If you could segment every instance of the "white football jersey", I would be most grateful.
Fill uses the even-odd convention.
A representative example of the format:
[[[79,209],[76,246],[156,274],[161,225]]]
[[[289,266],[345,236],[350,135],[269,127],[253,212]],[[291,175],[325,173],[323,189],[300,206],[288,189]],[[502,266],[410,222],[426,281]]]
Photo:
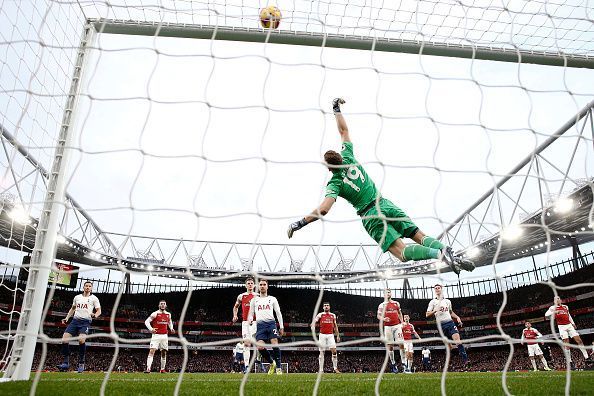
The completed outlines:
[[[435,298],[430,301],[426,312],[438,311],[435,314],[436,321],[440,323],[452,321],[451,312],[452,308],[451,301],[445,298],[439,299]]]
[[[234,354],[240,353],[244,353],[244,347],[243,343],[239,342],[238,342],[235,347],[234,350]]]
[[[100,304],[98,298],[92,294],[86,297],[82,293],[74,297],[73,301],[73,305],[75,308],[74,319],[80,319],[91,320],[91,313],[93,313],[95,309],[100,308]]]
[[[431,353],[429,349],[425,349],[423,350],[422,351],[422,356],[425,358],[429,358]]]
[[[250,311],[254,313],[256,318],[256,322],[266,322],[275,321],[274,314],[275,312],[281,329],[284,328],[283,318],[280,309],[280,307],[276,298],[272,296],[267,296],[263,297],[259,296],[255,296],[250,302]]]

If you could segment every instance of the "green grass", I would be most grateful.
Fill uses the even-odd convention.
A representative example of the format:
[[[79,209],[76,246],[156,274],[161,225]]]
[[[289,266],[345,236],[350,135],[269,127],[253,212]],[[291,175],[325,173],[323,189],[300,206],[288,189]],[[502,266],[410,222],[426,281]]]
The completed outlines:
[[[106,391],[107,395],[160,395],[173,394],[179,374],[169,374],[113,373],[109,379]],[[37,395],[73,396],[98,394],[105,374],[101,373],[43,373],[37,388]],[[316,374],[292,374],[280,376],[268,376],[264,374],[249,375],[245,390],[245,395],[284,395],[311,395],[316,381]],[[515,395],[564,395],[565,379],[565,372],[507,373],[508,390]],[[440,395],[440,374],[430,373],[419,373],[411,375],[397,374],[385,374],[380,386],[380,393],[384,395]],[[238,394],[241,380],[241,374],[184,374],[179,393],[185,395],[225,395]],[[446,389],[448,395],[495,395],[504,394],[501,383],[502,373],[470,373],[451,373],[447,374]],[[319,390],[319,395],[373,395],[377,374],[324,374]],[[571,395],[594,395],[594,372],[571,372]],[[4,396],[28,394],[31,388],[32,381],[0,383],[0,394]]]

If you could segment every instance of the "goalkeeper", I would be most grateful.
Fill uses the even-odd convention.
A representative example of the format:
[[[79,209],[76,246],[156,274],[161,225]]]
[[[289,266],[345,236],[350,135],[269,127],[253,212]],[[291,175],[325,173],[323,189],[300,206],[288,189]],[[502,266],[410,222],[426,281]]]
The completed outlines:
[[[332,176],[326,187],[325,198],[317,209],[307,216],[300,220],[290,224],[287,237],[292,238],[294,232],[326,215],[330,210],[339,195],[352,204],[357,211],[357,215],[361,216],[363,225],[368,234],[379,244],[384,252],[388,251],[403,262],[411,260],[439,259],[447,263],[455,273],[459,274],[461,270],[472,271],[475,267],[471,261],[455,257],[452,248],[431,237],[424,234],[401,209],[385,198],[381,196],[374,183],[360,164],[355,160],[353,152],[353,145],[350,139],[348,127],[339,107],[346,102],[340,98],[335,98],[332,103],[338,129],[342,142],[341,154],[329,149],[324,155],[324,159]],[[402,241],[403,237],[413,239],[417,244],[407,245]]]

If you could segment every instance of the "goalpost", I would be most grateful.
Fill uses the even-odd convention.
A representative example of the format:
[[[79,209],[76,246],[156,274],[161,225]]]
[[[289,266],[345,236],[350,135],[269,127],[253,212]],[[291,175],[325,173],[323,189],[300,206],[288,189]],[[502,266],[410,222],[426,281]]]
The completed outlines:
[[[143,134],[151,116],[151,107],[160,104],[195,104],[205,107],[203,131],[200,151],[156,154],[161,158],[193,156],[211,165],[254,158],[252,151],[239,158],[210,158],[206,151],[211,113],[219,109],[251,109],[264,112],[270,121],[272,112],[314,112],[323,116],[330,112],[326,102],[321,100],[324,80],[316,81],[320,101],[315,108],[300,104],[293,109],[286,103],[268,103],[265,97],[272,89],[266,86],[268,74],[263,81],[261,103],[223,106],[208,96],[208,88],[219,61],[251,56],[263,60],[269,66],[280,62],[267,52],[269,45],[293,45],[320,48],[317,66],[325,70],[323,50],[327,49],[370,51],[369,66],[350,65],[349,70],[371,70],[379,80],[385,75],[419,76],[436,85],[444,76],[431,76],[437,66],[426,64],[426,56],[505,62],[522,67],[526,64],[572,68],[594,69],[594,46],[591,39],[592,23],[585,6],[549,7],[538,2],[519,2],[503,8],[482,1],[468,5],[452,1],[401,1],[399,8],[358,1],[332,1],[320,3],[317,10],[308,9],[306,1],[278,2],[284,17],[278,31],[258,28],[258,11],[264,3],[250,5],[233,1],[213,4],[203,1],[168,2],[164,5],[127,6],[125,2],[92,2],[72,5],[49,1],[38,8],[31,6],[38,29],[34,34],[17,36],[25,12],[16,6],[6,6],[3,26],[11,26],[13,31],[4,30],[2,44],[10,58],[2,66],[13,75],[19,86],[9,86],[7,80],[2,80],[2,129],[13,129],[16,141],[22,140],[34,156],[40,152],[49,171],[46,182],[30,184],[19,199],[37,221],[28,279],[16,331],[6,333],[6,343],[11,345],[4,378],[14,380],[29,380],[38,338],[44,345],[55,340],[43,333],[43,321],[49,307],[46,301],[49,274],[54,262],[62,222],[69,205],[65,197],[84,155],[101,154],[103,149],[84,146],[83,130],[93,123],[92,108],[103,102],[140,100],[148,102],[149,109],[142,125],[133,125],[142,131],[133,151],[141,156],[140,170],[127,181],[131,187],[139,180],[143,165],[152,156],[143,151]],[[112,52],[127,52],[125,47],[103,49],[102,35],[149,37],[155,41],[149,51],[155,57],[205,59],[212,63],[211,74],[204,87],[205,97],[153,98],[150,85],[158,73],[157,61],[144,80],[146,91],[142,97],[111,97],[93,96],[89,84],[99,71],[102,60]],[[457,126],[446,119],[438,120],[428,109],[428,87],[423,114],[395,115],[388,109],[385,115],[376,101],[375,111],[367,109],[357,115],[372,115],[384,122],[419,118],[435,126],[483,127],[487,130],[514,131],[516,126],[485,128],[479,107],[478,123],[462,121]],[[415,54],[421,68],[412,72],[381,72],[374,59],[377,52]],[[265,44],[264,54],[251,55],[218,53],[212,46],[216,40]],[[208,40],[211,48],[205,52],[183,51],[173,45],[165,50],[159,50],[159,38]],[[6,151],[5,175],[13,173],[15,189],[26,178],[17,147]],[[128,283],[131,271],[120,262],[126,258],[117,252],[102,264],[107,268],[125,273]],[[45,112],[43,130],[54,142],[49,155],[46,142],[37,143],[33,130],[42,124],[40,113]],[[565,87],[550,90],[569,94],[581,101],[594,93],[585,89],[576,93]],[[266,157],[261,148],[255,157],[265,163],[282,163],[282,159]],[[485,89],[491,87],[467,76],[448,78],[470,82]],[[180,211],[201,218],[200,210],[193,204]],[[320,161],[290,156],[289,164]],[[185,280],[202,281],[207,279],[182,271]],[[235,213],[207,214],[203,218],[232,217]],[[131,197],[126,208],[138,214],[147,208],[136,209]],[[290,66],[310,66],[309,57]],[[106,150],[115,153],[129,148],[111,147]],[[439,172],[440,167],[431,162],[429,167]],[[19,64],[26,64],[29,71],[22,71]],[[95,62],[89,71],[91,53]],[[36,47],[21,48],[22,42]],[[381,129],[375,138],[379,146]],[[42,101],[51,97],[51,106]],[[288,373],[288,364],[283,363],[283,370]],[[52,56],[43,59],[44,50]],[[205,180],[194,180],[200,187]],[[283,9],[291,4],[295,4],[294,9]],[[116,210],[120,206],[115,204],[108,208]],[[43,52],[38,58],[34,57],[36,51]],[[61,78],[51,75],[57,70]],[[252,267],[246,273],[259,271]],[[524,89],[521,82],[514,86]],[[339,69],[335,64],[327,69]],[[113,85],[128,83],[121,80]],[[84,109],[78,104],[84,100]]]

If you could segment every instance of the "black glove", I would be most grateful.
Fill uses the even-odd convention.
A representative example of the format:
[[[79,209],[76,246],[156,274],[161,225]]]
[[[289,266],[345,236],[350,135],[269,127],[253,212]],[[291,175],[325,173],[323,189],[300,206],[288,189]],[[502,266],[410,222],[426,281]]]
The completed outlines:
[[[291,238],[292,237],[294,232],[304,227],[307,223],[305,220],[305,218],[302,219],[296,222],[291,223],[287,231],[288,237],[289,238]]]
[[[340,105],[345,103],[345,100],[341,98],[335,98],[334,100],[333,98],[332,104],[334,113],[339,113],[341,112]]]

